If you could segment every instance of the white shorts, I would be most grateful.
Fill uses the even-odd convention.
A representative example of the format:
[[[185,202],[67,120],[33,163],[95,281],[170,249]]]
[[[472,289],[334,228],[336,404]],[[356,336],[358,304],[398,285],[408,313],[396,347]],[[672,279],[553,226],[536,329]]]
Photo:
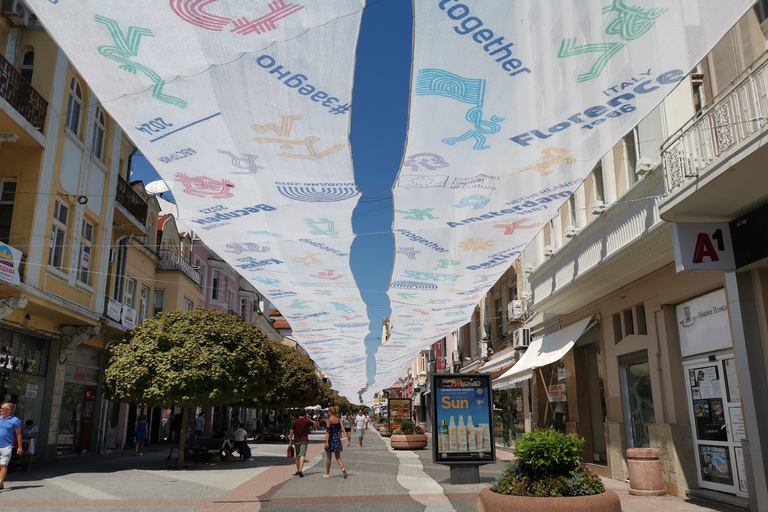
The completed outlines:
[[[363,438],[365,434],[365,429],[363,428],[356,428],[356,432],[358,437],[361,438]]]
[[[13,447],[2,447],[0,450],[0,466],[6,466],[9,464],[13,451]]]

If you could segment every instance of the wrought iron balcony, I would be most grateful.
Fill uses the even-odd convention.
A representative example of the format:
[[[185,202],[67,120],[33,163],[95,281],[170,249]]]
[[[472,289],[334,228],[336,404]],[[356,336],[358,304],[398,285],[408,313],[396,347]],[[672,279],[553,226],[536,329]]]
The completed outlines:
[[[30,84],[11,63],[0,54],[0,96],[4,99],[20,114],[35,127],[38,131],[42,131],[44,125],[48,103]]]
[[[201,274],[179,250],[161,249],[158,253],[161,259],[157,268],[160,270],[176,270],[180,271],[184,274],[198,286],[201,284]]]
[[[738,77],[733,81],[731,86],[718,95],[711,104],[702,110],[664,143],[662,147],[662,155],[667,193],[671,193],[693,179],[719,161],[740,144],[758,133],[768,121],[768,52],[766,52]]]
[[[116,198],[117,202],[121,205],[143,225],[146,223],[148,208],[146,201],[135,191],[131,187],[128,182],[118,176],[118,180]]]

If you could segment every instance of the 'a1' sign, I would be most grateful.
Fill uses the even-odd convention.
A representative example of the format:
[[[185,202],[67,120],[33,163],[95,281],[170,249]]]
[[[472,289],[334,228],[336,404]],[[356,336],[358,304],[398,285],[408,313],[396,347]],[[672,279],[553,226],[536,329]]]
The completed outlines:
[[[677,272],[704,271],[735,271],[736,266],[730,228],[728,223],[674,223],[672,227],[672,238]]]

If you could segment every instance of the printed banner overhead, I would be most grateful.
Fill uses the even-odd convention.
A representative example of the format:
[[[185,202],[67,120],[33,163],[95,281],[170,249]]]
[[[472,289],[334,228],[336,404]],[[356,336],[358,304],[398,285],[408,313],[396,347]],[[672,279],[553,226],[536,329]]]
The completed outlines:
[[[352,396],[366,383],[364,337],[368,332],[367,314],[348,264],[353,235],[350,217],[360,195],[354,179],[348,139],[354,56],[364,1],[142,0],[129,2],[31,0],[27,2],[94,91],[85,103],[94,111],[99,101],[122,127],[169,186],[178,204],[180,216],[215,251],[252,283],[288,318],[295,336],[343,395]]]
[[[605,0],[585,2],[554,0],[416,0],[409,134],[404,160],[394,187],[396,260],[389,290],[394,328],[391,341],[377,352],[377,383],[370,389],[379,389],[397,377],[422,347],[467,323],[476,304],[613,145],[662,101],[754,2],[750,0]]]

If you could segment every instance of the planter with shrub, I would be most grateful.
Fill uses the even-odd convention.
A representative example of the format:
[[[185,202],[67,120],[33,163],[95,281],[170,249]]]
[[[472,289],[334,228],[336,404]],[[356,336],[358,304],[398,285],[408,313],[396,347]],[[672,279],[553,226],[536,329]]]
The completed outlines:
[[[411,450],[418,449],[424,449],[427,445],[427,437],[423,429],[409,420],[405,420],[401,424],[399,428],[392,432],[391,439],[391,445],[393,449],[407,449]]]
[[[574,434],[561,434],[550,428],[526,434],[519,438],[515,452],[516,458],[497,479],[494,485],[481,491],[478,500],[478,512],[493,512],[505,510],[545,512],[556,511],[572,511],[621,512],[621,505],[618,496],[610,490],[606,490],[600,478],[579,463],[583,456],[584,441]]]

